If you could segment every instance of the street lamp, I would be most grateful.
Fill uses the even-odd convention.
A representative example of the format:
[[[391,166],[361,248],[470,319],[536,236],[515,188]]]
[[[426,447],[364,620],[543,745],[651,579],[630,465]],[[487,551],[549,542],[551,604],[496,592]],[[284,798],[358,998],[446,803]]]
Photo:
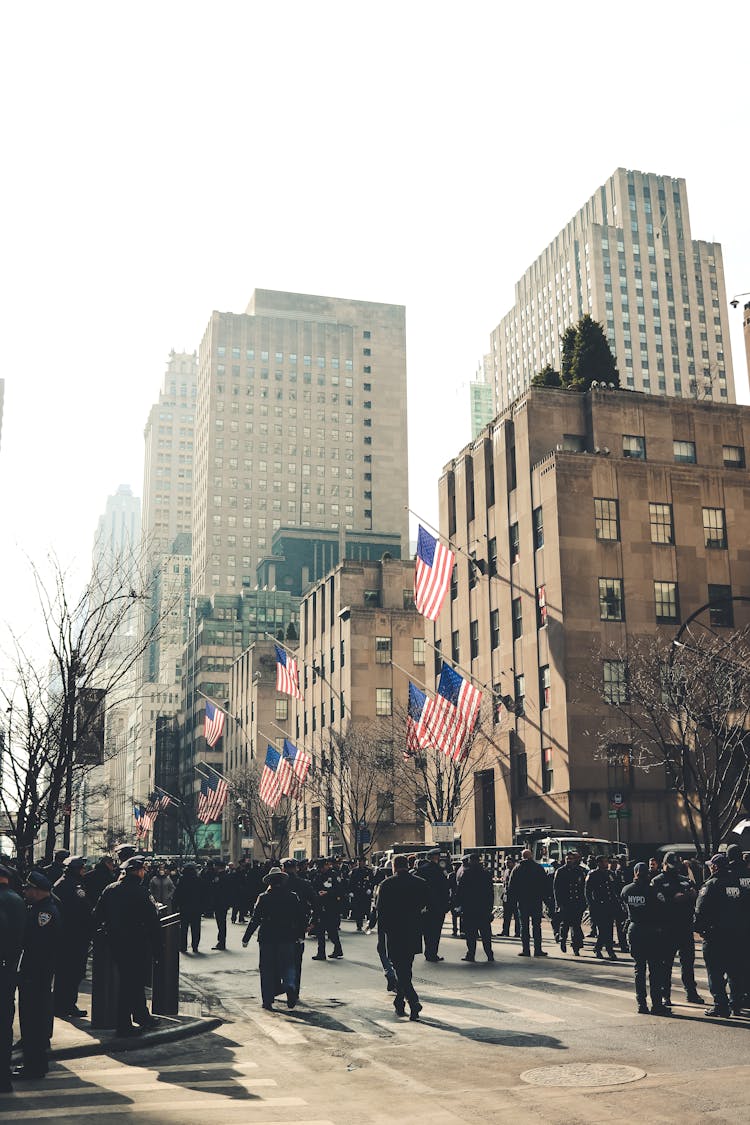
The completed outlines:
[[[735,295],[729,302],[732,308],[736,309],[739,305],[740,301],[743,297],[750,297],[750,292],[744,292]]]

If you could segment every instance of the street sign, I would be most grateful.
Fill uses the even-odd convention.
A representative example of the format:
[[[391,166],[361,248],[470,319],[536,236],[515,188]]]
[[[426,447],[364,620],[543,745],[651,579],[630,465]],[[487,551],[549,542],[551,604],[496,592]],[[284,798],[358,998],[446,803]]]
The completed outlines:
[[[452,844],[454,839],[454,827],[453,822],[432,822],[432,829],[433,844],[450,843]]]
[[[358,832],[360,846],[361,845],[369,844],[371,841],[371,831],[367,828],[360,828]]]
[[[608,811],[608,818],[617,820],[630,818],[631,814],[630,810],[622,808],[613,808]]]
[[[244,836],[241,839],[241,846],[243,850],[251,850],[254,846],[254,837]]]

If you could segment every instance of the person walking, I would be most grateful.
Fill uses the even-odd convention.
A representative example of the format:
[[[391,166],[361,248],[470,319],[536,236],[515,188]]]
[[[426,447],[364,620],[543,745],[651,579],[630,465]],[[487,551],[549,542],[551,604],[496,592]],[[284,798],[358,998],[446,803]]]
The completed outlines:
[[[20,1032],[22,1041],[23,1065],[12,1070],[13,1077],[23,1080],[44,1078],[48,1069],[48,1054],[53,1025],[52,986],[57,951],[62,931],[61,913],[51,894],[51,883],[41,872],[32,871],[28,876],[23,892],[27,905],[22,952],[18,980]]]
[[[149,880],[149,889],[150,893],[157,903],[167,907],[170,911],[172,907],[173,896],[176,888],[174,882],[167,871],[166,864],[159,863],[156,874]]]
[[[565,863],[555,873],[553,881],[553,890],[556,909],[559,915],[559,937],[561,952],[566,953],[568,936],[575,956],[579,956],[584,943],[584,937],[581,922],[586,909],[585,885],[587,873],[581,865],[581,856],[577,851],[567,852]]]
[[[529,849],[523,849],[520,861],[513,870],[508,881],[508,897],[511,910],[518,908],[520,914],[522,949],[518,956],[531,957],[531,938],[533,935],[534,957],[547,957],[542,948],[541,920],[544,902],[548,899],[550,890],[549,880],[543,867],[535,861]]]
[[[365,857],[358,857],[357,865],[352,872],[350,878],[351,904],[351,913],[356,925],[357,931],[362,931],[364,920],[369,915],[373,888],[373,872]]]
[[[511,909],[508,898],[508,885],[511,874],[516,865],[516,860],[512,855],[508,855],[504,859],[500,875],[500,880],[502,888],[501,898],[503,906],[501,937],[510,938],[511,918],[514,923],[514,937],[519,938],[521,933],[520,916],[517,908]]]
[[[209,878],[210,896],[210,907],[217,925],[217,942],[212,948],[213,950],[226,951],[227,925],[227,916],[232,900],[232,886],[223,858],[218,858],[213,861],[212,870]]]
[[[433,849],[427,854],[427,859],[420,862],[413,873],[424,880],[428,888],[429,896],[428,908],[423,917],[424,957],[429,962],[440,962],[444,960],[438,953],[443,924],[449,907],[450,895],[448,879],[440,863],[440,849]]]
[[[288,857],[281,861],[281,869],[288,875],[287,888],[299,898],[302,914],[302,931],[301,936],[295,943],[295,947],[297,974],[297,992],[299,997],[301,990],[302,963],[304,952],[304,939],[315,910],[315,896],[309,881],[300,877],[298,861],[292,857]]]
[[[65,1019],[86,1017],[87,1012],[78,1007],[78,994],[81,981],[85,977],[89,949],[93,932],[93,909],[83,884],[85,863],[84,857],[70,856],[64,862],[64,873],[53,887],[62,915],[62,930],[57,952],[54,987],[54,1008],[56,1017]]]
[[[150,973],[151,961],[159,959],[161,951],[161,935],[157,910],[143,882],[145,875],[145,862],[142,857],[135,856],[124,862],[119,879],[103,891],[95,910],[95,921],[102,926],[109,943],[118,973],[119,982],[117,997],[116,1032],[119,1037],[137,1036],[144,1029],[156,1026],[158,1022],[148,1011],[145,998],[145,986]]]
[[[652,1005],[650,1012],[655,1015],[666,1015],[670,1012],[663,1002],[664,990],[664,925],[666,914],[664,901],[650,882],[648,864],[636,863],[634,870],[634,880],[621,891],[621,899],[628,916],[627,936],[634,963],[634,983],[639,1014],[649,1014],[647,999],[647,978]]]
[[[384,936],[387,956],[394,969],[396,981],[396,992],[393,1005],[397,1015],[404,1016],[407,1002],[410,1010],[410,1020],[417,1021],[422,1007],[412,979],[414,956],[422,950],[423,916],[430,904],[429,890],[423,879],[410,873],[407,855],[396,855],[393,860],[393,875],[380,883],[378,895],[378,932]]]
[[[275,997],[280,988],[286,992],[288,1008],[294,1009],[299,999],[299,980],[297,970],[297,944],[304,938],[304,908],[297,895],[288,888],[289,876],[281,868],[273,867],[264,878],[265,892],[258,897],[252,916],[243,936],[242,947],[246,948],[252,935],[258,931],[259,955],[262,1007],[267,1010],[272,1010]]]
[[[317,953],[311,959],[316,960],[326,960],[326,936],[335,945],[330,957],[336,959],[343,958],[343,952],[339,933],[341,904],[341,885],[339,876],[335,873],[330,858],[325,857],[320,861],[318,870],[312,884],[316,899],[316,924],[318,944]]]
[[[621,902],[615,877],[610,869],[607,857],[599,854],[593,868],[586,879],[585,890],[592,925],[596,932],[594,951],[597,959],[603,959],[602,949],[606,948],[610,961],[617,961],[614,949],[614,926],[617,915],[621,908]]]
[[[198,953],[201,935],[202,915],[205,903],[205,886],[198,877],[196,865],[188,862],[184,867],[179,881],[172,896],[172,907],[180,913],[180,947],[182,953],[186,953],[189,933],[193,953]]]
[[[709,861],[710,876],[699,891],[695,909],[694,928],[703,938],[703,950],[709,985],[714,1004],[705,1011],[706,1016],[727,1018],[731,1014],[740,1015],[742,1010],[742,967],[744,927],[748,891],[742,887],[737,876],[730,871],[726,855],[718,852]],[[726,989],[727,980],[729,985],[729,998]]]
[[[682,872],[679,860],[675,853],[670,852],[665,855],[662,866],[662,872],[652,879],[652,885],[664,906],[664,1005],[671,1008],[671,992],[672,974],[675,957],[679,952],[682,980],[688,1003],[701,1005],[706,1003],[698,993],[694,972],[695,958],[695,942],[693,932],[693,922],[697,891],[694,884]]]
[[[4,865],[0,865],[0,1093],[12,1093],[11,1070],[11,1059],[18,964],[23,947],[26,922],[26,907],[21,896],[12,889],[13,872]]]
[[[494,891],[491,873],[484,866],[478,853],[472,853],[464,862],[457,876],[457,896],[462,915],[467,952],[462,960],[466,962],[475,962],[477,938],[480,937],[488,962],[494,961],[492,946],[491,920],[494,903]]]

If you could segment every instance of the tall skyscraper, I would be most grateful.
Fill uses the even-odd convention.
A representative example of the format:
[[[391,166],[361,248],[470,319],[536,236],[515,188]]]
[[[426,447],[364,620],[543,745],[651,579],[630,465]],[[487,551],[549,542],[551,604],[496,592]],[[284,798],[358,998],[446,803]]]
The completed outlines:
[[[515,303],[491,335],[495,412],[503,410],[528,387],[533,376],[548,364],[560,369],[560,334],[587,312],[604,326],[619,369],[622,387],[694,399],[734,403],[735,397],[722,252],[720,244],[692,239],[685,180],[620,168],[587,202],[526,271],[515,287]]]
[[[494,400],[494,391],[492,375],[492,355],[486,355],[477,370],[474,381],[469,384],[472,440],[474,440],[482,430],[495,417]]]
[[[196,424],[193,535],[193,596],[230,593],[255,585],[255,567],[270,550],[273,532],[284,526],[399,533],[406,551],[408,526],[405,310],[400,306],[256,289],[245,314],[213,313],[200,346]]]

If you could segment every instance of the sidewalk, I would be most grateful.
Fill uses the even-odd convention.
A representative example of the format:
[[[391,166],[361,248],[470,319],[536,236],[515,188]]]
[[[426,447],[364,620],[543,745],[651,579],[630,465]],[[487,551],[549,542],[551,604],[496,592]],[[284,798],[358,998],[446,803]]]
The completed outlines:
[[[118,1038],[113,1030],[92,1029],[88,1017],[70,1021],[55,1018],[49,1061],[78,1058],[104,1054],[112,1054],[142,1049],[207,1033],[221,1026],[223,1021],[216,1017],[202,1017],[199,1005],[186,1004],[184,1013],[174,1016],[158,1016],[159,1026],[134,1038]],[[79,995],[79,1006],[91,1013],[91,985],[89,980],[83,980]],[[16,1020],[14,1041],[20,1038],[17,1018]],[[20,1053],[16,1060],[20,1062]]]

